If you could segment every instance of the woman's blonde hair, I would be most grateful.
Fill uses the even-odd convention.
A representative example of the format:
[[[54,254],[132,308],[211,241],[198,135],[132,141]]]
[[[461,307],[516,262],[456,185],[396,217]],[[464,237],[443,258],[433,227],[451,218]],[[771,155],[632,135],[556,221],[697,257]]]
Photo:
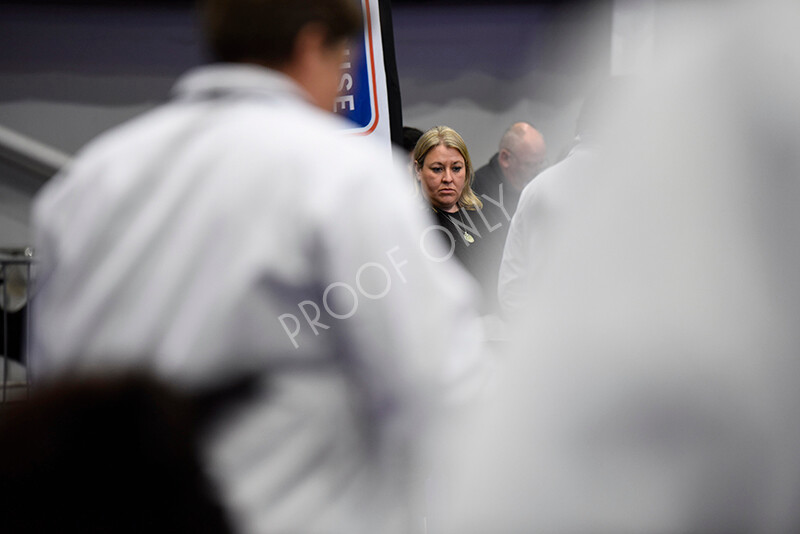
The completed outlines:
[[[465,184],[458,201],[458,206],[463,209],[472,210],[481,209],[484,205],[471,188],[474,178],[474,171],[466,144],[461,136],[454,130],[447,126],[435,126],[424,133],[418,140],[413,152],[414,163],[416,172],[422,169],[427,154],[435,147],[441,145],[458,150],[464,159],[466,174]]]

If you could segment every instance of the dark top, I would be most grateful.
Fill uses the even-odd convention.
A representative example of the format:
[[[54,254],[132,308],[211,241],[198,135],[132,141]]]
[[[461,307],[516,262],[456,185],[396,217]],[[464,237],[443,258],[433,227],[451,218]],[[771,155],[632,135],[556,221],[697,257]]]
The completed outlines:
[[[507,221],[505,215],[496,203],[501,203],[510,218],[515,213],[521,193],[505,181],[499,162],[499,154],[495,153],[487,164],[477,170],[472,188],[475,193],[484,203],[484,212],[496,211],[500,218],[495,222]],[[495,203],[488,201],[485,196],[491,198]],[[504,224],[506,234],[508,229],[508,224]]]
[[[491,286],[491,292],[492,311],[498,310],[497,301],[497,280],[504,247],[510,226],[510,222],[516,210],[520,195],[518,191],[505,181],[503,174],[498,161],[499,155],[496,153],[487,164],[476,171],[473,186],[473,190],[483,203],[480,220],[490,237],[480,253],[485,256],[482,267],[485,272],[483,286]]]
[[[495,313],[498,309],[497,286],[497,274],[499,267],[499,262],[495,235],[498,229],[493,232],[489,230],[480,212],[462,209],[455,213],[446,213],[433,207],[438,225],[444,228],[447,232],[440,232],[447,250],[452,250],[454,256],[476,280],[481,288],[482,298],[482,303],[480,308],[483,313]]]

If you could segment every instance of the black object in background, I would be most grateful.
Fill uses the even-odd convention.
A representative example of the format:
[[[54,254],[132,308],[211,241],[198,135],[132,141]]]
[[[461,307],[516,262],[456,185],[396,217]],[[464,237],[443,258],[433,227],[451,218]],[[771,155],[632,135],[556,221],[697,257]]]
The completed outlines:
[[[88,377],[63,381],[35,390],[31,400],[6,405],[0,413],[0,498],[3,505],[2,531],[16,534],[41,534],[59,532],[134,534],[227,534],[232,532],[227,514],[219,502],[201,465],[198,443],[200,435],[225,407],[247,398],[256,383],[256,377],[244,377],[199,393],[185,394],[145,374]]]

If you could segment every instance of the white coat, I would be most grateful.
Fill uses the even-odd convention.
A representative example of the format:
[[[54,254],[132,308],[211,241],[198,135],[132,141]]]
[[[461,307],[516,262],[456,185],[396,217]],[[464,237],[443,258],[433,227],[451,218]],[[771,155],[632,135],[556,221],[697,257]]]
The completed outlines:
[[[339,134],[340,120],[311,106],[298,86],[278,73],[254,66],[216,65],[191,72],[177,83],[175,100],[97,138],[36,198],[33,215],[40,269],[33,327],[33,367],[39,376],[73,370],[89,372],[117,367],[143,367],[188,388],[215,382],[233,373],[269,371],[273,362],[320,362],[320,372],[277,373],[271,392],[234,416],[207,446],[212,472],[242,532],[407,533],[409,518],[403,508],[403,462],[447,382],[470,370],[479,337],[472,305],[475,291],[465,274],[447,262],[433,261],[444,255],[433,240],[420,242],[425,224],[404,185],[402,173],[380,156],[381,148]]]

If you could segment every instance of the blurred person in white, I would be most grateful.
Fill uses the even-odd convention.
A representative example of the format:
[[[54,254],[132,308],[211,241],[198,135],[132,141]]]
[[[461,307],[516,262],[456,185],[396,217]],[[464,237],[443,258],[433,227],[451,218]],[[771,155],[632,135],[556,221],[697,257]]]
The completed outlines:
[[[496,288],[500,308],[506,319],[511,319],[524,309],[528,279],[544,259],[540,252],[544,247],[539,242],[538,234],[542,225],[547,223],[550,212],[560,213],[562,204],[567,208],[574,203],[574,199],[591,193],[594,189],[586,183],[597,179],[597,166],[608,137],[613,135],[615,124],[613,114],[624,94],[629,81],[618,75],[602,81],[585,99],[577,120],[575,144],[564,159],[541,173],[533,184],[522,191],[517,209],[510,224],[499,264]],[[547,198],[547,203],[542,203],[541,198]]]
[[[591,179],[575,178],[557,188],[541,175],[529,188],[540,219],[529,235],[534,266],[524,289],[528,298],[516,328],[516,346],[499,381],[497,396],[466,434],[456,434],[451,499],[448,533],[787,533],[800,531],[800,328],[800,246],[800,99],[800,6],[793,2],[769,1],[746,3],[664,3],[660,28],[664,54],[617,112],[620,122],[607,156],[596,162]]]
[[[406,192],[404,172],[378,156],[380,149],[337,133],[345,125],[331,113],[349,37],[360,33],[363,24],[356,4],[347,0],[208,0],[204,7],[205,34],[217,62],[191,71],[177,82],[172,101],[101,136],[80,152],[74,163],[51,181],[36,199],[33,212],[39,273],[35,303],[32,360],[37,379],[140,367],[188,390],[244,373],[270,374],[271,388],[229,417],[204,443],[207,466],[240,533],[384,533],[413,531],[405,494],[408,465],[445,388],[470,371],[480,335],[473,306],[477,291],[466,274],[454,266],[433,260],[447,253],[433,241],[421,242],[427,222]]]

